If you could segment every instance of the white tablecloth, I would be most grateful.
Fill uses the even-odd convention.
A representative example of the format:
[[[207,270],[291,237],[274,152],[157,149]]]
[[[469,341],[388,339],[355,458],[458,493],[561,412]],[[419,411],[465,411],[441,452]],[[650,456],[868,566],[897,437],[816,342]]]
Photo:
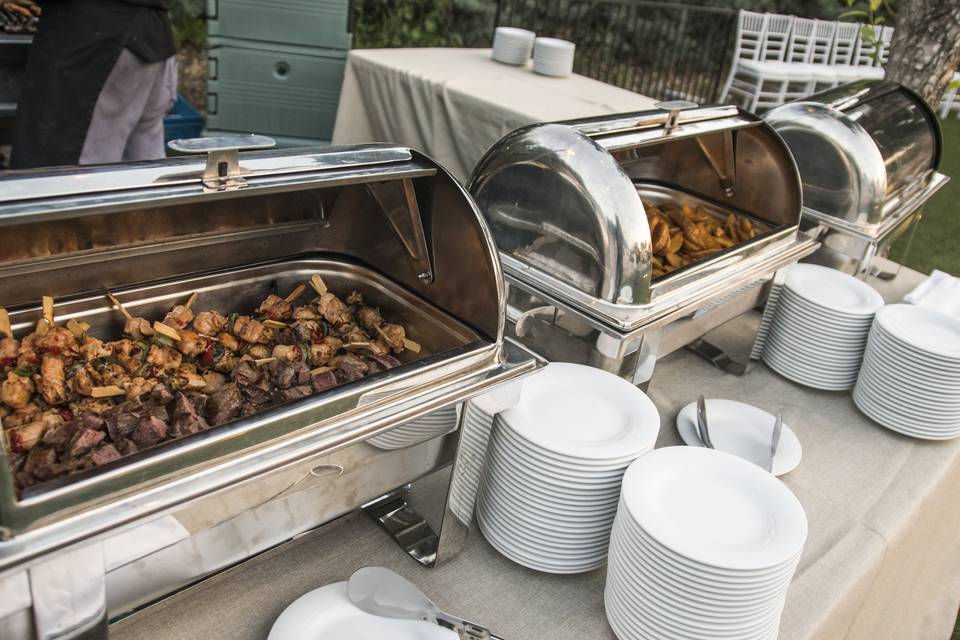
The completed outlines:
[[[428,154],[464,183],[487,148],[504,135],[527,124],[650,109],[655,101],[644,96],[578,75],[560,79],[534,74],[529,67],[516,67],[495,62],[487,49],[431,49],[379,49],[351,51],[348,57],[333,138],[333,144],[373,142],[391,142],[408,146]]]
[[[649,393],[661,412],[662,426],[658,447],[680,444],[673,422],[677,411],[699,394],[747,401],[771,411],[784,410],[785,420],[801,439],[805,451],[800,466],[783,479],[804,505],[810,526],[808,542],[789,593],[781,625],[780,640],[948,640],[960,599],[960,441],[924,443],[877,427],[856,410],[848,393],[819,392],[791,383],[760,365],[743,377],[722,373],[689,351],[680,350],[658,364]],[[346,579],[356,568],[367,565],[387,565],[410,578],[447,610],[488,625],[509,640],[613,640],[603,612],[604,569],[577,576],[552,576],[527,570],[498,555],[474,528],[465,554],[430,571],[415,564],[366,515],[359,512],[198,585],[113,627],[110,638],[126,640],[262,640],[283,608],[306,591],[329,582]],[[898,300],[921,280],[920,274],[904,269],[894,283],[873,282],[888,301]],[[732,333],[747,337],[747,326],[759,320],[752,314],[727,325]]]

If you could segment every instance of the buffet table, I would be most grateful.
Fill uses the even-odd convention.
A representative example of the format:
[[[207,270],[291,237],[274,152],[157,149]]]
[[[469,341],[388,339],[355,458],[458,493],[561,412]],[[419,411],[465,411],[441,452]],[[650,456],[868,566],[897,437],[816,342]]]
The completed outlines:
[[[553,78],[533,73],[529,67],[516,67],[492,61],[489,49],[443,49],[429,48],[352,50],[348,57],[333,138],[333,144],[364,143],[374,141],[398,143],[423,151],[451,171],[461,182],[465,182],[486,149],[507,133],[528,124],[650,109],[656,100],[576,74],[566,78]]]
[[[785,606],[780,635],[784,640],[809,639],[948,638],[960,599],[960,458],[960,440],[936,443],[913,440],[880,428],[857,412],[848,394],[820,392],[794,385],[760,364],[743,378],[724,374],[685,349],[670,356],[658,368],[649,393],[661,411],[662,425],[658,446],[679,445],[673,416],[699,394],[747,401],[774,413],[781,409],[805,449],[801,465],[784,479],[805,507],[810,525],[809,539]],[[310,589],[346,578],[359,566],[380,565],[394,569],[414,581],[443,608],[491,626],[509,640],[613,638],[603,610],[604,569],[577,576],[552,576],[527,570],[498,555],[474,528],[464,554],[430,571],[410,560],[364,513],[354,513],[203,582],[113,625],[112,639],[240,640],[265,638],[274,619],[291,602]],[[871,281],[888,301],[898,300],[921,280],[922,275],[905,269],[894,282]],[[744,334],[759,317],[752,313],[727,325],[730,340]]]

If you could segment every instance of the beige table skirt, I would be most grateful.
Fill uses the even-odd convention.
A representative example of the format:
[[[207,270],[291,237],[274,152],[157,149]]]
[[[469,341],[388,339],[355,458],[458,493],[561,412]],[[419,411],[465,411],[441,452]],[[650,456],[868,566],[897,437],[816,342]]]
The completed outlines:
[[[435,159],[463,183],[484,153],[498,139],[517,128],[533,123],[651,109],[655,101],[644,96],[578,75],[560,79],[534,74],[529,67],[516,67],[494,62],[488,49],[354,49],[348,56],[332,144],[387,142],[405,145],[423,152]]]
[[[800,467],[783,479],[804,505],[810,524],[809,538],[787,600],[779,636],[784,640],[948,640],[960,600],[960,442],[922,442],[882,429],[857,413],[849,394],[813,391],[789,382],[759,364],[743,378],[723,373],[690,352],[680,351],[665,359],[657,368],[650,393],[661,412],[662,426],[658,447],[680,444],[674,426],[675,413],[699,394],[748,401],[771,411],[784,410],[785,420],[799,436],[805,449]],[[605,570],[574,576],[553,576],[526,570],[497,554],[474,527],[465,554],[433,570],[424,570],[403,554],[365,514],[355,513],[274,551],[252,560],[114,625],[110,636],[117,639],[186,640],[262,640],[283,608],[305,592],[332,581],[344,580],[359,566],[383,564],[409,577],[446,609],[491,626],[509,640],[608,640],[614,637],[605,620],[602,598]],[[905,270],[894,283],[872,282],[890,300],[897,300],[919,281],[919,274]],[[729,330],[745,335],[755,316],[742,318]]]

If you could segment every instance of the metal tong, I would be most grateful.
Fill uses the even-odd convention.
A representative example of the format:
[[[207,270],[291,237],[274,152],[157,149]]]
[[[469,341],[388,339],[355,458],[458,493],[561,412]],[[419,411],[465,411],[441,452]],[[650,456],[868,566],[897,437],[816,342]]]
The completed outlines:
[[[715,449],[710,437],[704,396],[702,394],[698,396],[697,409],[697,433],[700,440],[703,445],[708,448]]]

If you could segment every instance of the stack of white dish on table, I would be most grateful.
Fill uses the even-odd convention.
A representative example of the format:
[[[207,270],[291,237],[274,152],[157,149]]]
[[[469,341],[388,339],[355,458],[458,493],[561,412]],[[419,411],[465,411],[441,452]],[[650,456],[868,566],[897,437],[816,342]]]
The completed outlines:
[[[621,500],[611,538],[605,600],[608,621],[620,640],[706,639],[719,638],[743,640],[776,639],[787,590],[799,560],[807,534],[807,518],[798,500],[779,480],[749,462],[723,452],[695,447],[670,447],[651,452],[636,461],[624,475]]]
[[[490,544],[506,557],[529,568],[550,573],[567,574],[588,571],[602,566],[606,560],[610,532],[617,507],[622,475],[631,462],[653,448],[661,425],[657,409],[645,394],[625,380],[596,368],[564,363],[552,363],[526,380],[518,404],[498,415],[490,441],[476,511],[479,526]]]
[[[788,379],[813,388],[838,391],[851,389],[856,382],[868,335],[875,313],[885,305],[882,297],[869,285],[847,274],[825,267],[809,264],[795,264],[788,269],[761,357],[770,368]]]
[[[456,640],[459,636],[455,631],[441,627],[434,623],[425,621],[383,617],[368,613],[360,609],[350,601],[346,582],[337,582],[308,592],[289,605],[276,620],[269,633],[268,640],[303,640],[309,638],[326,638],[342,640],[380,640],[387,638],[394,640]]]
[[[533,55],[534,59],[533,66],[534,72],[545,75],[559,77],[569,76],[573,70],[575,47],[574,43],[560,39],[541,37],[535,40]]]
[[[367,442],[375,447],[386,450],[391,450],[409,447],[450,432],[456,430],[459,423],[461,404],[456,404],[430,413],[402,424],[390,430],[371,437]],[[395,393],[394,390],[386,393],[369,393],[364,395],[360,402],[361,406],[373,403]]]
[[[913,437],[934,440],[952,439],[960,435],[960,321],[937,311],[905,304],[893,304],[877,313],[869,338],[860,373],[853,395],[854,402],[861,411],[882,426]]]
[[[527,30],[509,27],[496,27],[492,51],[493,60],[507,64],[516,65],[523,65],[529,60],[534,44],[535,34]]]

